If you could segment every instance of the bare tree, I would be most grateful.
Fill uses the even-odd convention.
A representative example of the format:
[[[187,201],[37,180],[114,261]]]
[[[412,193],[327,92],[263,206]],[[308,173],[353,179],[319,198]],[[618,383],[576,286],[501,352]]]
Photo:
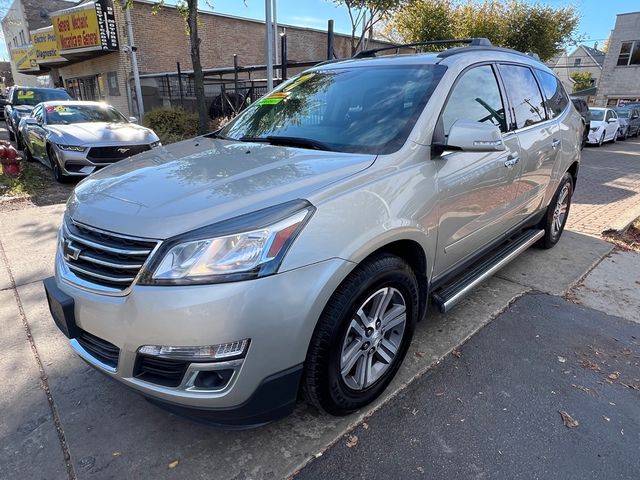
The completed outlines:
[[[347,8],[351,24],[351,54],[353,55],[359,50],[363,49],[367,39],[371,40],[374,32],[374,28],[379,22],[385,18],[388,13],[400,5],[401,0],[333,0],[337,5],[343,5]],[[357,34],[360,28],[362,33]]]

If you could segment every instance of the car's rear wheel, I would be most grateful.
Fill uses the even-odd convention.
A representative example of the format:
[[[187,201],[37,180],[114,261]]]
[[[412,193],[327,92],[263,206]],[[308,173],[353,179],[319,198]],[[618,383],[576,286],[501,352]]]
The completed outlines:
[[[545,234],[536,244],[537,247],[548,249],[556,245],[562,234],[568,218],[573,191],[573,178],[569,173],[565,173],[555,194],[547,209],[545,216],[542,222],[542,226],[545,230]]]
[[[308,350],[302,389],[308,402],[329,413],[336,415],[345,415],[369,404],[381,394],[395,375],[405,355],[411,341],[418,314],[418,284],[414,273],[404,260],[392,254],[379,254],[359,265],[342,283],[329,300],[317,324]]]

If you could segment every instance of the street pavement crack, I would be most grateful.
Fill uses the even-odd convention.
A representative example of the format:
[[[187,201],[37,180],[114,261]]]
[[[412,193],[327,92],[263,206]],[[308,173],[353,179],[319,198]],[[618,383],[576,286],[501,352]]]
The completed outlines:
[[[0,256],[8,274],[10,283],[19,312],[23,326],[33,354],[38,367],[42,387],[45,392],[51,412],[62,451],[69,480],[78,480],[71,460],[70,450],[67,443],[62,425],[52,393],[49,385],[47,376],[42,362],[33,338],[31,331],[20,297],[12,271],[1,240],[0,241]]]

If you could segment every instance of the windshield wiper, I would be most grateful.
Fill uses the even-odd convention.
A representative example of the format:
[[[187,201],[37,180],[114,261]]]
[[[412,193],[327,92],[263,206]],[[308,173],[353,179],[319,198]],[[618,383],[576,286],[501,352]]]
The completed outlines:
[[[225,140],[237,141],[236,139],[229,137],[220,133],[220,131],[217,131],[204,135],[205,137],[222,139]]]
[[[322,142],[311,139],[300,137],[276,136],[267,136],[266,139],[273,145],[277,145],[307,148],[318,150],[327,151],[332,150],[329,146]]]

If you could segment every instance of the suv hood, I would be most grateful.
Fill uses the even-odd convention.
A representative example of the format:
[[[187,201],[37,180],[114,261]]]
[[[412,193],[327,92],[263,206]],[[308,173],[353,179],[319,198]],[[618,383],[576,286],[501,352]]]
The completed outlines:
[[[230,218],[298,198],[305,198],[313,191],[345,178],[371,166],[375,160],[375,155],[362,155],[273,146],[267,144],[235,142],[200,137],[155,149],[121,161],[90,176],[77,186],[68,204],[68,213],[73,219],[91,226],[119,233],[147,238],[163,239]]]

